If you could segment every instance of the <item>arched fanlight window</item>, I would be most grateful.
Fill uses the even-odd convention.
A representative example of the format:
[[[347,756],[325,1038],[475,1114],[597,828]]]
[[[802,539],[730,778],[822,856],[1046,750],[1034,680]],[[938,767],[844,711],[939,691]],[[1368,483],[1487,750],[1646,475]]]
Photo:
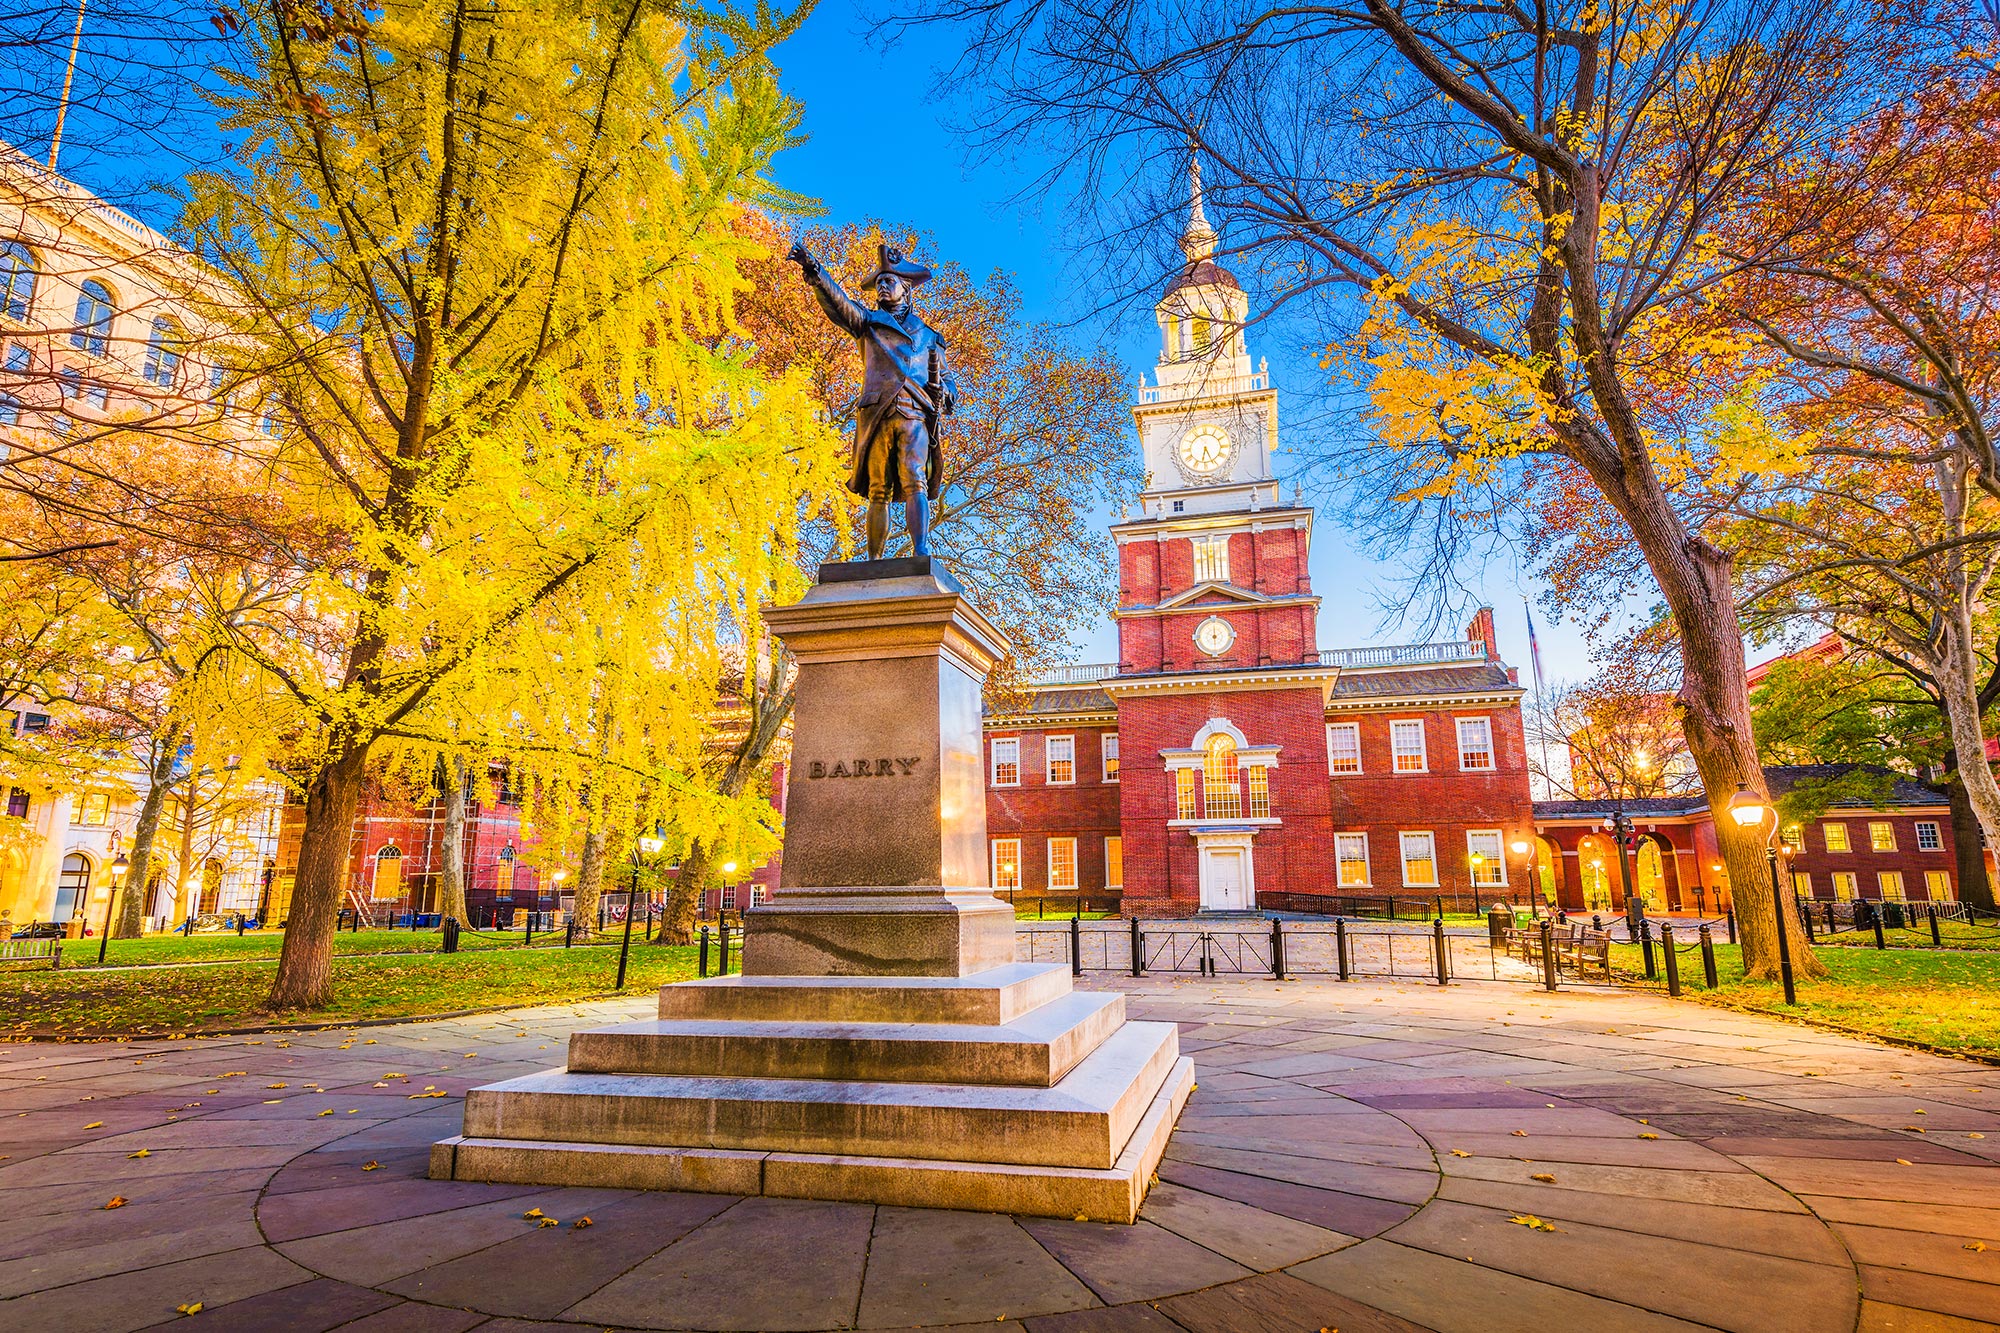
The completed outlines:
[[[12,319],[26,320],[31,303],[36,281],[36,273],[31,256],[25,246],[18,242],[0,243],[0,314]]]
[[[153,320],[142,370],[143,377],[146,381],[163,386],[171,384],[176,376],[182,358],[181,346],[183,339],[180,330],[171,319],[160,317]]]
[[[393,899],[402,897],[403,853],[393,842],[381,848],[376,855],[372,891],[372,897],[378,900]]]
[[[1237,748],[1232,737],[1219,732],[1210,737],[1205,744],[1203,762],[1204,818],[1240,818],[1241,809]]]
[[[75,330],[71,336],[72,345],[98,356],[105,355],[113,311],[111,295],[107,287],[96,279],[89,279],[82,283],[75,312]]]

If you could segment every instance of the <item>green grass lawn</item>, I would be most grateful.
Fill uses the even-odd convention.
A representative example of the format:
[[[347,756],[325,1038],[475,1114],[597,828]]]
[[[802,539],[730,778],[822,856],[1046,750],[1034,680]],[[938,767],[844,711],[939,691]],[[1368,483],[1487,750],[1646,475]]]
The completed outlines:
[[[1956,921],[1939,921],[1939,942],[1943,947],[1952,949],[2000,952],[2000,926],[1989,920],[1975,926]],[[1902,947],[1932,947],[1928,922],[1919,922],[1913,926],[1885,931],[1885,941],[1891,949]],[[1834,935],[1818,934],[1817,943],[1823,947],[1864,948],[1875,949],[1873,928],[1857,930],[1844,928]]]
[[[106,948],[105,967],[276,959],[281,951],[283,931],[250,931],[239,937],[233,932],[190,936],[156,935],[134,940],[113,939]],[[370,930],[337,932],[334,951],[341,956],[438,951],[441,933],[433,929],[416,931]],[[98,967],[99,939],[91,938],[63,941],[62,970]],[[467,951],[521,946],[522,931],[498,932],[465,930],[460,947]],[[534,947],[561,947],[561,934],[537,933],[533,938]]]
[[[1926,949],[1820,948],[1815,953],[1833,974],[1828,979],[1798,982],[1796,1008],[1786,1007],[1779,982],[1754,982],[1742,978],[1739,948],[1717,943],[1718,989],[1706,990],[1698,951],[1680,954],[1681,980],[1686,997],[1742,1009],[1786,1015],[1846,1030],[1916,1042],[1990,1059],[2000,1059],[2000,952],[1967,953]],[[1614,968],[1628,977],[1643,975],[1640,948],[1615,943],[1611,951]]]
[[[257,958],[240,966],[143,969],[85,969],[0,973],[0,1035],[57,1034],[69,1037],[184,1032],[252,1026],[259,1023],[380,1019],[495,1006],[565,1001],[611,993],[617,964],[617,948],[514,948],[414,956],[348,955],[335,959],[335,1003],[322,1011],[274,1013],[259,1012],[276,966],[273,958]],[[696,974],[696,949],[633,944],[626,992],[639,993]],[[194,945],[220,943],[197,938]]]

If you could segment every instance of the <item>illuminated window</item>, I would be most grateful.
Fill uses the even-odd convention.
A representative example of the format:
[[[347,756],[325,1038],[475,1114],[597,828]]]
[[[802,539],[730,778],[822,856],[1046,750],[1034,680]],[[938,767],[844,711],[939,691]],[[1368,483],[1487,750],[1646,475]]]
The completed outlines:
[[[84,793],[79,803],[74,824],[96,827],[107,824],[110,795],[100,792]]]
[[[1053,893],[1075,893],[1078,887],[1077,872],[1077,845],[1075,837],[1058,837],[1049,839],[1048,850],[1049,891]]]
[[[751,889],[750,905],[754,907],[764,905],[767,899],[767,887],[761,884],[752,884]]]
[[[1875,852],[1895,852],[1896,846],[1893,825],[1885,821],[1870,822],[1868,826],[1871,849]]]
[[[1122,889],[1123,881],[1122,850],[1122,838],[1118,836],[1107,836],[1105,840],[1106,889]]]
[[[1248,792],[1248,813],[1251,818],[1269,818],[1271,814],[1269,782],[1269,769],[1260,766],[1250,768],[1246,771]]]
[[[1197,818],[1195,770],[1188,768],[1183,768],[1176,771],[1176,818],[1182,820],[1193,820]]]
[[[95,356],[101,356],[105,354],[113,311],[110,294],[107,288],[95,279],[82,282],[75,310],[75,330],[70,337],[72,345]]]
[[[1928,896],[1932,901],[1950,901],[1953,897],[1953,893],[1950,875],[1946,870],[1925,871],[1925,883]]]
[[[392,900],[402,897],[403,852],[392,843],[382,848],[376,855],[371,893],[373,898],[379,900]]]
[[[1802,827],[1795,825],[1791,825],[1784,828],[1781,834],[1781,841],[1788,848],[1795,850],[1804,850],[1804,839]]]
[[[1856,875],[1851,872],[1834,872],[1831,877],[1834,894],[1837,901],[1852,901],[1856,896]]]
[[[720,900],[722,910],[727,911],[735,910],[737,903],[737,886],[731,882],[723,887]]]
[[[1793,872],[1792,879],[1795,896],[1806,897],[1811,897],[1813,892],[1811,874],[1804,872]]]
[[[1203,790],[1204,816],[1212,820],[1242,817],[1236,748],[1233,740],[1227,734],[1215,734],[1206,743],[1203,764]]]
[[[1228,536],[1216,536],[1194,539],[1192,543],[1194,555],[1194,577],[1197,582],[1212,581],[1229,582]]]
[[[1019,751],[1020,742],[1017,737],[992,740],[991,781],[992,786],[1017,786],[1020,780]]]
[[[1020,841],[1016,838],[1002,838],[992,840],[992,885],[996,892],[1014,892],[1020,888]]]
[[[1210,343],[1211,337],[1211,326],[1210,321],[1206,316],[1198,314],[1193,317],[1192,326],[1194,347],[1197,352],[1206,350]]]
[[[1423,722],[1419,720],[1404,720],[1391,722],[1391,734],[1394,771],[1398,773],[1418,773],[1427,771],[1427,757]]]
[[[1502,833],[1498,830],[1468,831],[1467,843],[1472,882],[1480,886],[1504,886],[1507,882],[1506,865],[1502,849]]]
[[[1405,832],[1400,835],[1404,885],[1409,886],[1437,886],[1434,836],[1427,832]]]
[[[0,243],[0,315],[19,320],[26,320],[35,287],[36,275],[32,260],[26,248],[18,242]]]
[[[1878,874],[1878,884],[1880,895],[1884,900],[1902,900],[1905,895],[1902,872],[1894,871],[1883,871]]]
[[[1046,781],[1052,785],[1073,785],[1075,781],[1075,764],[1074,760],[1075,744],[1073,736],[1050,736],[1045,739],[1045,761]]]
[[[1852,850],[1846,825],[1842,823],[1824,823],[1823,827],[1826,849],[1829,853],[1836,852],[1844,853]]]
[[[1456,722],[1460,768],[1465,771],[1492,771],[1495,767],[1490,721],[1485,718],[1460,718]]]
[[[1941,835],[1940,826],[1937,822],[1921,821],[1915,824],[1918,849],[1929,851],[1939,850],[1941,846]]]
[[[1361,750],[1358,723],[1328,724],[1328,741],[1329,771],[1333,774],[1360,774],[1362,770]]]
[[[1364,887],[1371,883],[1366,833],[1340,833],[1335,835],[1338,883],[1344,887]]]
[[[1101,741],[1101,751],[1104,782],[1119,782],[1119,739],[1116,732],[1102,734]]]

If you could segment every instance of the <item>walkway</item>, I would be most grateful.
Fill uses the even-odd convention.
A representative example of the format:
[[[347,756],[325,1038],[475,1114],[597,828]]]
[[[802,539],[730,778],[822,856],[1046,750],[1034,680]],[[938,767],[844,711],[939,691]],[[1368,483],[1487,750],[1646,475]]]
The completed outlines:
[[[432,1182],[423,1178],[428,1143],[456,1129],[463,1088],[559,1062],[567,1030],[642,1012],[642,1002],[551,1007],[467,1020],[296,1036],[122,1045],[0,1047],[0,1299],[0,1322],[23,1330],[131,1330],[180,1319],[176,1306],[203,1304],[190,1329],[525,1333],[535,1329],[794,1329],[971,1326],[1035,1333],[1341,1329],[1341,1333],[1528,1333],[1719,1328],[1755,1333],[1961,1333],[2000,1326],[2000,1071],[1647,995],[1457,985],[1126,978],[1136,1016],[1178,1019],[1201,1079],[1136,1227],[778,1200]]]

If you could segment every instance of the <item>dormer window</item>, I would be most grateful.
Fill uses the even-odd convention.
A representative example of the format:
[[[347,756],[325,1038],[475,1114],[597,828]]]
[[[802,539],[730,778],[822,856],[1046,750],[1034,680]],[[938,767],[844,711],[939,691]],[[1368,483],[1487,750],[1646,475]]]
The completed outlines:
[[[1194,577],[1197,583],[1211,581],[1228,583],[1229,579],[1228,544],[1227,535],[1193,539],[1194,563]]]

